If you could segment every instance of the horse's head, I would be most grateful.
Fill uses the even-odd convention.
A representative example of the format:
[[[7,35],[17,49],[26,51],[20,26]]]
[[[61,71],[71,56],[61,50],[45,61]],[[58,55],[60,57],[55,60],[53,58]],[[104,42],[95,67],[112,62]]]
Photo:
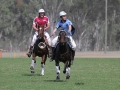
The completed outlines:
[[[61,30],[59,34],[59,41],[61,45],[64,45],[66,43],[67,39],[66,35],[66,31],[62,30]]]
[[[44,26],[39,26],[38,29],[38,38],[40,38],[40,39],[44,37]]]
[[[38,46],[42,49],[46,47],[45,41],[46,37],[44,35],[44,26],[39,26],[38,31]]]

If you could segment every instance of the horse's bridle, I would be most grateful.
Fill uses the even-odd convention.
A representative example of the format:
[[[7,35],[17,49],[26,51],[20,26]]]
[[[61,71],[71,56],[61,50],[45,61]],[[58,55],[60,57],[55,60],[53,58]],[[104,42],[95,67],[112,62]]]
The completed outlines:
[[[66,37],[67,33],[65,30],[60,30],[59,37],[58,35],[59,41],[59,43],[62,35],[60,34],[64,33],[65,35],[64,39],[65,37],[65,41],[60,43],[65,43],[66,41],[67,35]]]
[[[38,38],[42,39],[40,38],[44,37],[44,28],[45,27],[39,27],[38,30]],[[43,31],[41,31],[42,29]],[[43,33],[40,33],[41,32]]]
[[[44,27],[39,27],[38,32],[38,39],[44,38],[44,33]],[[44,49],[46,47],[46,43],[44,42],[40,42],[38,45],[39,48]],[[41,31],[42,32],[42,33],[39,32]],[[42,31],[40,30],[43,30],[43,31]]]
[[[59,41],[58,41],[60,45],[66,45],[67,43],[67,35],[66,37],[67,32],[64,30],[60,30],[59,37],[58,36],[59,40]],[[65,38],[64,36],[65,40],[63,43],[63,41],[61,42],[60,40],[62,35],[63,32],[64,34]],[[61,54],[61,56],[63,56],[68,53],[68,48],[65,53]]]

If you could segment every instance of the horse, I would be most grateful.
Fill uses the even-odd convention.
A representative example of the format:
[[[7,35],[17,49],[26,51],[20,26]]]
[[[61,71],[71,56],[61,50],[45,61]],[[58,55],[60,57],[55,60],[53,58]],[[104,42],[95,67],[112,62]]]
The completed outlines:
[[[30,71],[31,69],[31,73],[34,73],[34,68],[36,64],[36,58],[37,56],[42,58],[41,64],[42,72],[41,70],[41,75],[44,75],[44,69],[45,63],[47,59],[48,51],[47,44],[48,46],[46,39],[46,37],[44,35],[44,27],[43,26],[39,26],[38,30],[38,34],[36,42],[35,42],[32,54],[32,60],[34,60],[34,65],[31,64]]]
[[[54,53],[55,51],[55,59],[56,69],[56,73],[57,75],[56,80],[60,80],[60,68],[59,63],[62,62],[64,63],[64,68],[63,73],[66,74],[66,79],[69,79],[70,77],[70,71],[71,63],[72,55],[72,51],[70,46],[71,45],[67,43],[69,43],[69,39],[66,35],[66,32],[63,30],[61,30],[58,37],[58,45],[57,43]]]

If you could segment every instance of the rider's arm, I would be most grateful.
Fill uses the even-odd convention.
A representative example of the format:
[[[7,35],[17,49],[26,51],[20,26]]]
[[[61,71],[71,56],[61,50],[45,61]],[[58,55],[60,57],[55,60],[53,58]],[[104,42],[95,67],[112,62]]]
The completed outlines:
[[[38,28],[36,26],[36,22],[37,18],[34,18],[33,22],[33,26],[32,26],[35,31],[38,31]]]
[[[45,29],[45,31],[50,27],[50,23],[47,23],[47,25]]]
[[[55,28],[52,33],[52,35],[54,35],[57,29],[58,28]]]
[[[70,33],[72,28],[72,27],[73,26],[69,25],[68,33]]]
[[[36,31],[38,31],[38,28],[36,28],[36,24],[33,24],[33,29]]]
[[[68,28],[68,33],[71,33],[72,27],[72,23],[69,19],[67,22]]]
[[[58,29],[60,25],[60,21],[59,21],[56,26],[52,33],[53,36],[57,30]]]
[[[47,19],[47,23],[45,29],[44,27],[45,32],[50,26],[50,22],[48,17]]]

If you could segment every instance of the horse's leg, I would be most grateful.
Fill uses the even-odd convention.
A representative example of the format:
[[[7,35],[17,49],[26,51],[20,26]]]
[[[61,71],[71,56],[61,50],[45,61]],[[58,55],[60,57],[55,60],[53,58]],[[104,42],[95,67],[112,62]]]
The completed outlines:
[[[42,58],[41,64],[42,72],[41,70],[41,75],[44,75],[44,70],[45,62],[47,58],[47,55],[43,55]]]
[[[67,60],[64,64],[64,68],[63,73],[65,74],[68,66],[68,62]]]
[[[32,61],[30,67],[31,73],[34,73],[34,68],[36,64],[36,56],[33,52],[32,59]]]
[[[60,70],[59,61],[57,60],[55,60],[56,66],[56,76],[57,74],[56,80],[60,80]]]
[[[69,79],[70,77],[70,73],[71,61],[69,61],[68,66],[66,70],[66,79]]]

